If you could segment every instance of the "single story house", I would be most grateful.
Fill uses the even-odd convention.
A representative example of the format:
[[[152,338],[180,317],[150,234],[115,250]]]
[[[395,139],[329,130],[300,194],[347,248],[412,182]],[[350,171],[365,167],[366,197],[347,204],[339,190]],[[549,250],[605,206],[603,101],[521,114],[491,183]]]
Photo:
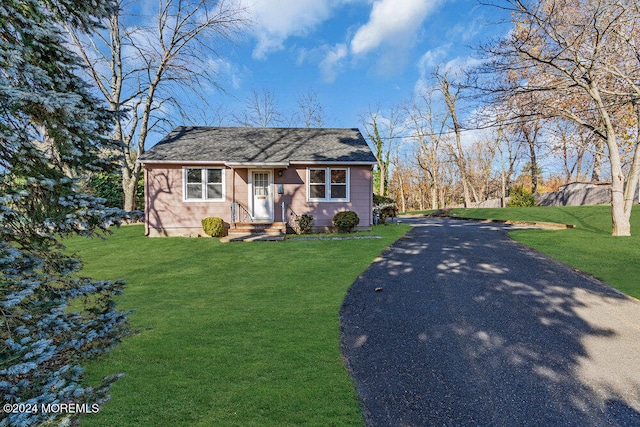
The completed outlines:
[[[358,214],[360,222],[357,228],[363,230],[370,229],[373,223],[372,202],[373,187],[372,173],[376,160],[359,129],[206,127],[177,127],[137,160],[143,165],[145,182],[145,220],[147,236],[193,236],[204,235],[200,221],[206,217],[221,217],[232,232],[250,227],[256,229],[284,231],[287,225],[294,226],[296,216],[306,214],[313,216],[316,231],[333,228],[332,219],[338,211],[351,210]]]

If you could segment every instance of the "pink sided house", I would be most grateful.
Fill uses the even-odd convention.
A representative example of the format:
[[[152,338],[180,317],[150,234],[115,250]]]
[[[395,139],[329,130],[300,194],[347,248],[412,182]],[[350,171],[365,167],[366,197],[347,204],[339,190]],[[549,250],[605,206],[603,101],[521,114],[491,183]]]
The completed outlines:
[[[357,229],[370,229],[373,223],[372,206],[372,170],[376,160],[358,129],[259,128],[223,127],[178,127],[139,158],[145,172],[145,214],[146,236],[191,236],[204,235],[200,221],[206,217],[221,217],[228,225],[230,234],[256,230],[282,232],[295,225],[295,217],[304,214],[313,216],[316,230],[325,230],[333,227],[332,218],[338,211],[354,210],[361,219]]]

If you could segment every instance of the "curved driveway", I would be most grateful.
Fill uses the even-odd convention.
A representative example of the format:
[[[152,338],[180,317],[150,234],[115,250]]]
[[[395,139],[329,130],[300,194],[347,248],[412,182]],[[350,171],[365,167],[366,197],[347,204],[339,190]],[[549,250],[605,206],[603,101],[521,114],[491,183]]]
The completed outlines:
[[[507,426],[566,426],[640,425],[640,303],[597,281],[508,239],[505,226],[444,219],[407,220],[416,227],[387,251],[359,277],[347,294],[341,312],[343,351],[360,397],[367,426],[459,426],[466,425]]]

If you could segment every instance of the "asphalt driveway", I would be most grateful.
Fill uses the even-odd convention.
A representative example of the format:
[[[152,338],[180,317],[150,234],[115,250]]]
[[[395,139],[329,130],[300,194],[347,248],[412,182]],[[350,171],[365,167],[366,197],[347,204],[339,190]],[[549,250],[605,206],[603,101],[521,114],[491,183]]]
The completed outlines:
[[[362,403],[366,424],[376,426],[450,426],[475,425],[498,426],[600,426],[609,425],[640,426],[640,302],[625,296],[602,283],[510,240],[506,234],[506,226],[444,219],[413,219],[414,229],[382,255],[354,284],[347,294],[341,312],[343,351]]]

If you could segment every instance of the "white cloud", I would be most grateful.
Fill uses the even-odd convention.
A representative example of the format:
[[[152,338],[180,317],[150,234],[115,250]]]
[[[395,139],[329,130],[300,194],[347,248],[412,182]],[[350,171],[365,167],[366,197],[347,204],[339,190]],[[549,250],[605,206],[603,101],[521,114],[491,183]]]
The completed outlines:
[[[241,85],[243,79],[241,70],[237,66],[226,60],[222,58],[209,58],[207,62],[208,68],[222,79],[228,81],[233,89],[239,89]]]
[[[451,47],[451,44],[446,44],[425,52],[418,61],[417,65],[419,72],[419,77],[414,87],[414,93],[419,94],[431,88],[432,84],[431,80],[432,78],[431,73],[436,67],[443,63],[447,56]]]
[[[368,4],[371,9],[367,23],[352,31],[345,29],[348,33],[354,34],[352,38],[346,33],[347,41],[330,46],[326,45],[313,48],[301,48],[297,50],[297,65],[309,61],[318,63],[320,71],[325,81],[333,83],[349,55],[365,54],[382,47],[385,50],[378,60],[378,69],[383,72],[396,70],[405,63],[408,50],[417,39],[424,21],[444,0],[256,0],[240,0],[249,11],[250,18],[253,22],[253,34],[257,42],[252,54],[255,59],[264,59],[270,54],[284,49],[287,39],[294,37],[305,37],[317,30],[336,13],[339,8],[352,4]]]
[[[355,54],[364,54],[384,45],[391,47],[408,47],[414,42],[416,34],[422,24],[429,14],[437,8],[443,0],[375,0],[368,22],[358,29],[351,42],[351,51]]]
[[[423,78],[435,67],[442,62],[447,55],[451,47],[451,44],[446,44],[425,52],[419,60],[417,65],[420,73],[421,78]]]
[[[465,71],[480,65],[484,62],[481,59],[468,56],[464,57],[458,57],[454,58],[449,61],[444,65],[443,69],[455,74],[456,73],[461,73]]]
[[[320,64],[320,70],[325,81],[329,83],[334,82],[343,59],[347,57],[348,51],[346,44],[341,43],[334,46],[326,55]]]
[[[249,10],[251,18],[254,23],[254,33],[258,41],[253,53],[255,59],[264,59],[269,53],[283,49],[283,44],[286,39],[292,36],[304,36],[330,17],[332,10],[341,1],[337,0],[241,0]]]
[[[437,67],[441,72],[445,72],[454,77],[461,77],[464,71],[480,65],[484,62],[480,59],[468,56],[459,56],[445,62],[446,59],[452,45],[448,44],[426,52],[422,56],[417,63],[420,76],[414,87],[414,92],[419,93],[433,85],[433,78],[432,73]]]
[[[460,40],[464,42],[468,42],[478,35],[483,29],[483,22],[480,18],[476,18],[470,22],[459,23],[452,27],[449,32],[451,35],[450,37]]]

